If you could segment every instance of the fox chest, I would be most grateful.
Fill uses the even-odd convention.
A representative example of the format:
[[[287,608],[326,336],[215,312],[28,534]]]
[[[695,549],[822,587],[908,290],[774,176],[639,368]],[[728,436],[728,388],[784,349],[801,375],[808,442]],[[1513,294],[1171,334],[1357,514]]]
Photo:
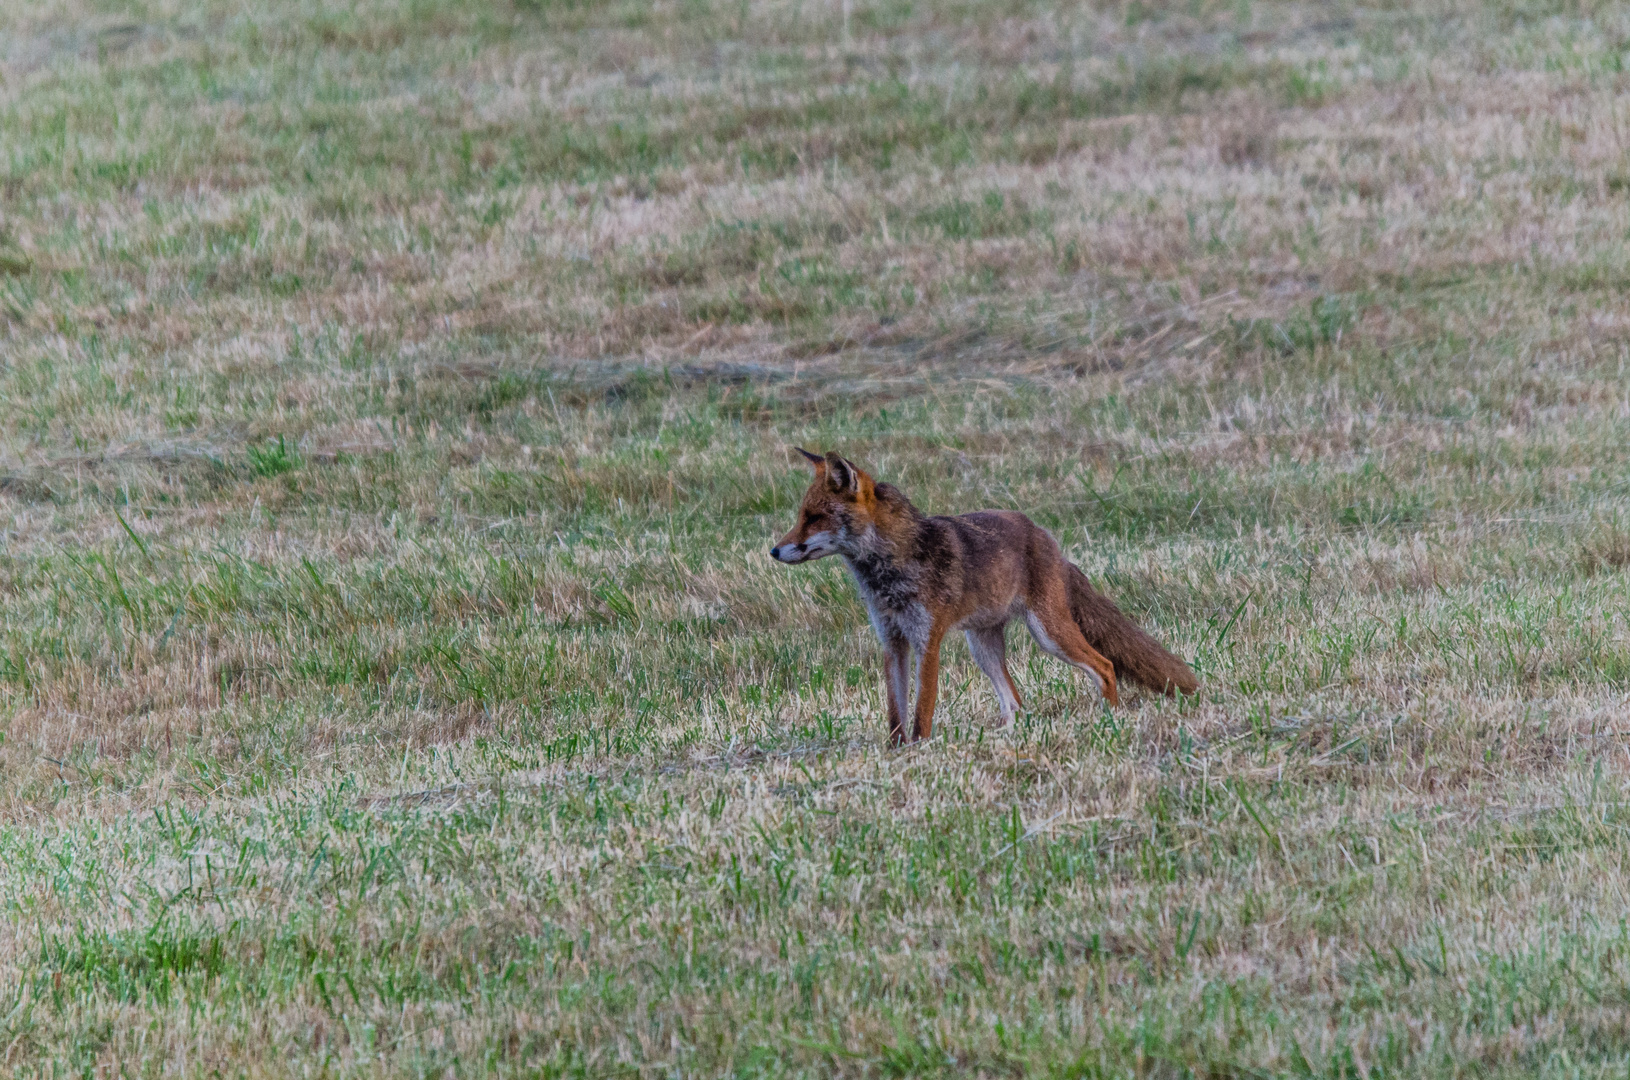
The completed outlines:
[[[926,646],[932,625],[932,617],[922,601],[914,575],[897,571],[887,566],[878,566],[860,562],[850,565],[875,633],[883,644],[903,638],[919,650]]]

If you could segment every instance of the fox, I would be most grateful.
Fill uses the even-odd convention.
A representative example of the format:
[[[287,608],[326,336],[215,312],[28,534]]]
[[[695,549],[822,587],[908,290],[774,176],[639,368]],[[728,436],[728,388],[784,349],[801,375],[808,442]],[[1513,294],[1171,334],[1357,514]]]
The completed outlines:
[[[1199,682],[1193,671],[1098,592],[1079,568],[1067,560],[1053,535],[1016,511],[985,510],[954,516],[926,516],[894,485],[880,482],[837,452],[819,454],[795,446],[815,473],[802,499],[795,524],[769,551],[782,564],[800,564],[840,554],[855,580],[884,653],[890,743],[898,747],[908,741],[905,723],[914,656],[916,689],[910,741],[931,736],[937,697],[941,642],[948,633],[961,629],[973,658],[994,687],[1004,728],[1012,723],[1022,702],[1006,664],[1006,626],[1019,618],[1043,651],[1087,674],[1108,706],[1119,705],[1119,683],[1124,680],[1167,695],[1198,693]]]

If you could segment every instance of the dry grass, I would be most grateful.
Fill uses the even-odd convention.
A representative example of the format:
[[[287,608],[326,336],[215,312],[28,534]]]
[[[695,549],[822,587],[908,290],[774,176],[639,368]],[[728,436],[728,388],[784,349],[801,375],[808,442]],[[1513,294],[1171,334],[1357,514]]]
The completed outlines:
[[[1630,574],[1626,13],[1608,4],[1101,4],[766,0],[110,4],[21,0],[0,14],[0,1061],[17,1075],[510,1075],[1609,1076],[1630,1066],[1627,837]],[[841,448],[934,510],[1022,507],[1203,674],[1201,699],[1101,711],[1076,679],[1018,646],[1029,714],[1003,734],[978,671],[953,647],[934,741],[890,754],[866,618],[839,567],[778,568],[765,557],[804,481],[789,444]]]

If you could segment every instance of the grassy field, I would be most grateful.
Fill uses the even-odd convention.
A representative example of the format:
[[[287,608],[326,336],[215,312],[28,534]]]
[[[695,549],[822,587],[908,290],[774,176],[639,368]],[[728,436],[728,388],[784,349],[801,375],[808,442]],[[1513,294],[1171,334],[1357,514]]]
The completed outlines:
[[[888,0],[10,0],[0,24],[0,1072],[42,1076],[1037,1076],[1595,1077],[1630,1067],[1630,12],[1591,2],[1322,4]],[[1009,733],[959,639],[948,648],[935,738],[888,751],[877,648],[843,567],[769,561],[808,475],[789,446],[839,449],[934,512],[1021,508],[1203,677],[1198,700],[1101,707],[1083,680],[1012,636],[1029,710]]]

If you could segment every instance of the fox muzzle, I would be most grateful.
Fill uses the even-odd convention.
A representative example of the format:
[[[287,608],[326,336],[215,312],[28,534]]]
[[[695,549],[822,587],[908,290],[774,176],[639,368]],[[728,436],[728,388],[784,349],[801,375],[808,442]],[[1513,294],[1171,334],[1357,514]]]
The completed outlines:
[[[831,532],[824,531],[807,537],[804,541],[795,543],[784,541],[771,549],[770,553],[771,557],[783,563],[794,564],[821,558],[834,553],[838,548],[835,538]]]

